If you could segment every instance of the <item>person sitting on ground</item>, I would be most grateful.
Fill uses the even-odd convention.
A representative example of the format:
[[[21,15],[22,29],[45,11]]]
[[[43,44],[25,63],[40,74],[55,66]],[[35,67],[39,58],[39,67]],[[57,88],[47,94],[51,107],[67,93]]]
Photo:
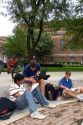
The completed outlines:
[[[42,78],[38,79],[38,75],[39,76],[41,72],[40,71],[40,65],[35,61],[37,60],[32,60],[31,59],[30,64],[28,64],[24,67],[23,74],[26,78],[25,77],[25,81],[31,81],[32,83],[33,84],[37,82],[39,82],[40,91],[41,91],[43,95],[45,92],[45,84],[44,77],[43,79],[41,75],[40,77]],[[47,78],[51,76],[47,75],[46,75]]]
[[[74,88],[73,85],[71,78],[70,80],[71,72],[70,71],[66,71],[65,74],[65,75],[59,82],[59,86],[61,90],[61,92],[64,98],[65,97],[74,97],[78,99],[79,101],[83,101],[83,97],[77,95],[80,93],[83,93],[83,87]]]
[[[13,102],[14,100],[16,104],[16,108],[21,110],[22,109],[27,108],[25,107],[29,107],[30,115],[32,118],[43,119],[45,118],[45,115],[41,114],[37,111],[37,107],[35,103],[34,98],[36,98],[39,103],[42,107],[54,108],[57,106],[53,104],[48,102],[48,101],[45,100],[38,88],[39,87],[34,88],[31,92],[31,88],[27,89],[23,86],[25,76],[21,74],[17,73],[19,74],[16,74],[14,78],[14,82],[10,87],[9,92],[10,98]]]

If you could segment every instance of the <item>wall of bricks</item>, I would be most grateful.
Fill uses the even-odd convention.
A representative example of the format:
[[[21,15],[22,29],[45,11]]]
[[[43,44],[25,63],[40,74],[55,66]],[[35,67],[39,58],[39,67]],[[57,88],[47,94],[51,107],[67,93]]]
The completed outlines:
[[[52,36],[52,38],[54,42],[55,47],[54,48],[52,56],[53,56],[53,62],[70,62],[75,63],[73,62],[83,63],[83,50],[79,50],[75,51],[69,49],[67,50],[63,50],[62,52],[61,47],[61,42],[60,44],[61,40],[62,38],[63,40],[63,35],[62,34],[60,35]]]

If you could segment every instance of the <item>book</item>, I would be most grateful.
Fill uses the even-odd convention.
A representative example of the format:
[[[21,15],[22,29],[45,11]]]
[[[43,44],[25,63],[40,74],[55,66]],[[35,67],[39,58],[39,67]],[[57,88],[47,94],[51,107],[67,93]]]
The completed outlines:
[[[79,88],[72,88],[69,90],[74,91],[75,91]]]
[[[37,87],[39,86],[39,83],[36,83],[32,85],[31,91],[32,91]]]

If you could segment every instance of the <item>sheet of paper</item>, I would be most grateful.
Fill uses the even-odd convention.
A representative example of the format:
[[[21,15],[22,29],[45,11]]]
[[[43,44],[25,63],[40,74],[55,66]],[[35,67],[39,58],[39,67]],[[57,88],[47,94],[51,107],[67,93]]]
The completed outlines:
[[[39,83],[36,83],[32,85],[32,87],[31,91],[33,91],[37,86],[38,88]]]
[[[69,90],[74,91],[75,91],[79,88],[72,88]]]

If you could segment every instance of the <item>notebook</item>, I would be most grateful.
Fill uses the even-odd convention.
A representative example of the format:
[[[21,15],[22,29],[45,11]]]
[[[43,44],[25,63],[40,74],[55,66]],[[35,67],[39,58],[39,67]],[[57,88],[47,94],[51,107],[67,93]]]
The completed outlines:
[[[32,87],[31,91],[35,90],[34,89],[38,87],[39,83],[36,83],[32,85]]]
[[[69,90],[74,91],[78,90],[78,88],[72,88]]]

